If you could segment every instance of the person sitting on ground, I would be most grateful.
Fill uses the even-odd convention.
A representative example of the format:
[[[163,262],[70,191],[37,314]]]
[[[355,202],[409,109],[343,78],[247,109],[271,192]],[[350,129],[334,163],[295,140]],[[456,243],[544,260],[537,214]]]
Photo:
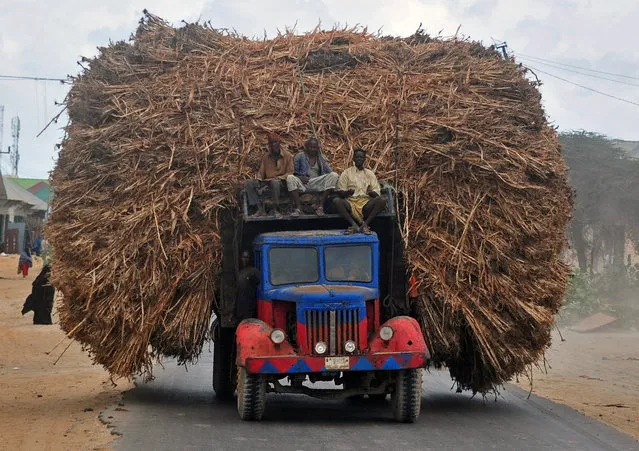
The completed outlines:
[[[287,188],[290,193],[294,203],[294,209],[291,216],[299,216],[301,213],[301,206],[300,193],[309,192],[321,193],[319,204],[316,210],[317,216],[324,216],[324,205],[328,196],[336,187],[339,177],[337,173],[333,172],[320,150],[319,144],[316,138],[309,138],[304,145],[304,151],[295,155],[294,162],[294,175],[287,176]]]
[[[282,185],[286,186],[286,178],[294,173],[294,160],[293,155],[281,148],[281,139],[279,135],[271,132],[268,136],[268,142],[269,152],[262,157],[256,180],[249,180],[245,182],[245,187],[249,206],[257,206],[256,216],[261,216],[265,215],[264,203],[262,198],[262,194],[266,188],[270,186],[274,202],[273,213],[278,218],[282,216],[279,211],[280,195]]]
[[[339,196],[333,200],[334,207],[340,215],[349,222],[350,226],[345,233],[350,234],[360,232],[367,234],[371,234],[370,224],[377,215],[386,208],[386,201],[380,195],[380,186],[374,172],[364,167],[366,152],[362,147],[354,150],[353,165],[347,169],[340,175],[335,193]]]
[[[242,268],[239,272],[237,282],[237,295],[234,307],[234,315],[235,319],[238,323],[245,319],[252,318],[257,318],[257,288],[260,282],[260,272],[252,265],[251,252],[244,250],[241,255],[241,260]]]

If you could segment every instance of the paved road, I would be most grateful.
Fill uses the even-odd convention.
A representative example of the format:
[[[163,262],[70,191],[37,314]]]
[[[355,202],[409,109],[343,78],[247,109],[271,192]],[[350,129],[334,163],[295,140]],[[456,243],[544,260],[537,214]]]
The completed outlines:
[[[603,424],[587,418],[573,410],[535,396],[527,400],[527,393],[514,386],[508,386],[497,401],[452,392],[449,375],[437,371],[425,374],[421,417],[417,424],[398,424],[392,421],[390,401],[381,406],[343,401],[321,401],[299,395],[269,395],[264,420],[259,423],[240,422],[234,403],[221,403],[214,398],[211,386],[212,353],[205,353],[198,364],[187,371],[171,362],[156,370],[157,379],[151,383],[140,385],[126,394],[122,406],[115,406],[101,415],[122,436],[113,443],[116,450],[305,450],[422,450],[437,449],[460,450],[639,450],[639,442]]]

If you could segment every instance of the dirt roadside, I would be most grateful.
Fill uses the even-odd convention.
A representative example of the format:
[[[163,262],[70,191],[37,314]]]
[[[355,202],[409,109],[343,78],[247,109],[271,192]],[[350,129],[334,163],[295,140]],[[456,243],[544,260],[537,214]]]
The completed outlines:
[[[0,448],[15,450],[77,450],[110,449],[108,444],[114,437],[110,431],[98,418],[100,411],[117,401],[122,391],[131,387],[124,381],[113,387],[107,374],[101,367],[92,365],[91,360],[74,341],[55,365],[53,364],[70,342],[56,324],[58,320],[57,315],[53,316],[54,326],[32,325],[32,312],[21,317],[20,312],[25,298],[31,291],[31,284],[41,269],[41,259],[35,262],[26,279],[16,273],[18,256],[0,257],[0,436],[2,440]],[[53,347],[62,341],[60,345],[50,353]]]
[[[533,371],[533,393],[566,405],[588,416],[608,424],[625,433],[639,440],[639,332],[621,331],[606,331],[586,333],[580,333],[565,329],[560,329],[565,341],[555,332],[551,349],[547,353],[547,372],[537,369]],[[518,386],[526,390],[531,389],[528,379],[520,378]]]

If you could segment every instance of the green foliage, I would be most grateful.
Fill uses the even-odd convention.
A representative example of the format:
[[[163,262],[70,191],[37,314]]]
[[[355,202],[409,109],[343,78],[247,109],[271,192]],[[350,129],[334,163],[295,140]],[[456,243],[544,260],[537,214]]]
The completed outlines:
[[[570,181],[576,192],[575,216],[585,223],[590,224],[623,223],[636,223],[639,219],[639,211],[636,200],[639,194],[639,161],[629,157],[609,139],[601,135],[583,131],[579,132],[563,133],[559,137],[565,159],[569,168]]]
[[[560,315],[563,320],[568,323],[573,323],[600,311],[608,312],[620,319],[620,323],[626,323],[630,317],[639,319],[639,307],[635,301],[637,290],[639,290],[639,265],[621,267],[607,266],[601,274],[594,274],[576,269],[570,277],[570,282]]]
[[[569,322],[577,320],[595,313],[601,310],[601,304],[598,293],[596,277],[589,273],[576,269],[570,277],[570,281],[561,315],[562,318]]]

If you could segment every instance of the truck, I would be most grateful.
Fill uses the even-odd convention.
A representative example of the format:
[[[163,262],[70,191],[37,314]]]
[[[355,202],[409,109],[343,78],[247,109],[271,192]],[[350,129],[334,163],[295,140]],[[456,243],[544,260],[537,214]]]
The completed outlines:
[[[359,398],[369,402],[384,402],[390,394],[393,418],[400,422],[416,422],[420,412],[422,391],[422,372],[430,356],[420,325],[415,319],[415,304],[411,302],[409,280],[404,261],[400,230],[402,219],[397,213],[395,193],[391,185],[383,184],[382,193],[388,207],[371,223],[373,234],[344,234],[345,221],[336,214],[273,217],[249,216],[245,193],[240,194],[238,212],[226,211],[220,219],[224,246],[213,326],[213,387],[218,398],[229,399],[237,392],[237,408],[241,420],[259,421],[264,413],[267,393],[285,393],[304,394],[323,399]],[[233,314],[236,301],[240,254],[250,249],[254,266],[259,272],[259,282],[255,295],[257,317],[237,321]],[[316,388],[317,382],[332,382],[334,388]]]

